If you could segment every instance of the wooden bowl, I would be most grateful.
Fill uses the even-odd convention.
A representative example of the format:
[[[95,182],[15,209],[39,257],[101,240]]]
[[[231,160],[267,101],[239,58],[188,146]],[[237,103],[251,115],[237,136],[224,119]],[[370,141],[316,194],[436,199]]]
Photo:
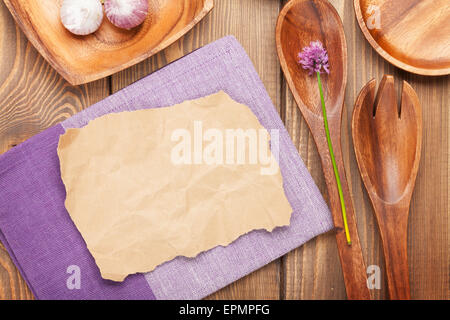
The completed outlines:
[[[417,74],[431,76],[446,75],[450,74],[450,0],[444,0],[354,0],[354,7],[359,25],[366,38],[372,46],[381,56],[394,65],[404,70]]]
[[[29,40],[49,63],[69,82],[73,85],[81,84],[103,78],[133,65],[153,55],[170,45],[186,33],[208,13],[213,7],[213,0],[149,0],[149,15],[143,24],[131,30],[120,29],[111,24],[105,16],[99,31],[87,36],[76,36],[65,29],[60,20],[59,10],[62,0],[43,0],[35,1],[13,0],[4,0],[6,5]]]

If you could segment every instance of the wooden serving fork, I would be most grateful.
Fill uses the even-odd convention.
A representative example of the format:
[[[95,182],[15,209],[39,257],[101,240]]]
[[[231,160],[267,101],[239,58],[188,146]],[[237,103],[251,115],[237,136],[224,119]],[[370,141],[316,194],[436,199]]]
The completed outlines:
[[[389,294],[391,299],[410,299],[409,273],[407,258],[407,227],[410,203],[420,162],[422,138],[422,120],[421,107],[417,95],[412,87],[404,80],[402,94],[401,107],[398,108],[393,76],[384,76],[376,96],[376,81],[372,80],[362,90],[356,102],[352,122],[352,131],[356,156],[362,178],[371,200],[379,227],[383,245],[386,267]]]

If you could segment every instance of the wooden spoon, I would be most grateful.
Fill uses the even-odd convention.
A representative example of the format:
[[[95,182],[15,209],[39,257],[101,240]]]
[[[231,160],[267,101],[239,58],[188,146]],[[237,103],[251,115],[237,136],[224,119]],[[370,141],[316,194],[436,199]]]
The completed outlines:
[[[342,22],[334,7],[327,0],[292,0],[286,4],[279,15],[276,31],[276,37],[278,56],[288,84],[299,107],[312,133],[320,155],[329,195],[330,208],[336,229],[336,239],[345,282],[348,299],[370,299],[370,292],[367,286],[367,276],[358,234],[352,200],[347,183],[341,148],[341,124],[345,90],[347,81],[347,47]],[[347,218],[352,244],[348,245],[346,238],[338,190],[326,138],[317,78],[309,75],[298,63],[298,53],[306,46],[316,40],[320,40],[328,51],[331,73],[322,77],[330,131],[337,164],[341,180],[347,212]]]
[[[376,80],[369,82],[362,90],[357,100],[353,114],[352,127],[354,144],[357,160],[362,177],[374,208],[382,240],[385,258],[390,299],[410,299],[409,274],[407,260],[407,228],[409,208],[420,161],[422,137],[422,118],[419,100],[415,92],[407,82],[403,81],[401,108],[398,109],[397,98],[393,76],[385,76],[382,81],[376,97],[375,98]]]

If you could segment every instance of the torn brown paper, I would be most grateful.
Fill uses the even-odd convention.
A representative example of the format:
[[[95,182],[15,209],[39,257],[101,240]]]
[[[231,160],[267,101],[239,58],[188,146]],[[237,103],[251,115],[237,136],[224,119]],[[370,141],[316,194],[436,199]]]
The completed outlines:
[[[71,217],[84,239],[101,272],[103,278],[121,282],[129,274],[151,271],[159,265],[178,256],[194,257],[200,253],[220,245],[226,246],[242,235],[257,229],[272,231],[275,227],[289,225],[292,209],[284,193],[281,174],[277,162],[263,162],[262,152],[255,147],[255,141],[269,143],[270,136],[247,106],[234,102],[224,91],[210,96],[169,107],[111,114],[95,119],[82,129],[70,129],[60,137],[58,149],[62,177],[67,193],[65,204]],[[245,153],[245,158],[239,150],[239,137],[231,141],[227,138],[229,133],[246,133],[246,143],[240,145]],[[274,160],[269,146],[264,154]],[[255,140],[255,132],[260,133]]]

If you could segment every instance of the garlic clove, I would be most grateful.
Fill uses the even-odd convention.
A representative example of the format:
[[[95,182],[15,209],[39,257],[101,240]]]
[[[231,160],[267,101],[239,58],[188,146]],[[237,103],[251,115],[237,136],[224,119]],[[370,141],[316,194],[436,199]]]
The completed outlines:
[[[65,28],[74,34],[79,35],[88,35],[99,29],[103,19],[103,8],[101,2],[98,0],[64,0],[61,6],[60,13],[61,21]]]
[[[104,2],[105,12],[107,17],[111,22],[111,23],[120,28],[129,29],[133,28],[139,25],[144,22],[148,14],[149,7],[148,4],[148,0],[105,0]]]

